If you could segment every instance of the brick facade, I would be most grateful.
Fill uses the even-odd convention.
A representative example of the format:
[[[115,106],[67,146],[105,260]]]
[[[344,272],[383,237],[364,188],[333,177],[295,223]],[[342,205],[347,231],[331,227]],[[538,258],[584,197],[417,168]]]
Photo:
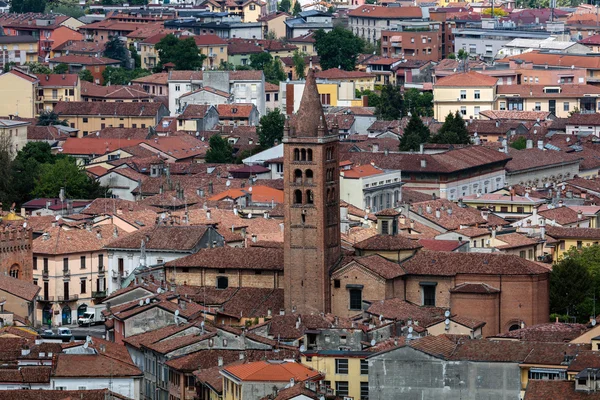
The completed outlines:
[[[8,228],[0,233],[0,274],[12,276],[22,280],[32,281],[33,262],[32,247],[32,231],[29,229],[20,229]]]

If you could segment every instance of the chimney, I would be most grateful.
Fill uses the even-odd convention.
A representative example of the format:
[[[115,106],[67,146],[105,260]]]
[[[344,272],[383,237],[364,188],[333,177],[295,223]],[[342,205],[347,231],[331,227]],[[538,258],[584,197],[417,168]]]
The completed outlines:
[[[379,151],[379,145],[377,144],[373,144],[372,147],[372,152],[374,152],[374,153]]]
[[[223,366],[223,357],[218,357],[218,366],[221,367]]]
[[[439,219],[441,216],[441,212],[439,208],[436,208],[435,213],[436,219]]]
[[[209,208],[207,211],[206,209],[206,219],[209,220],[211,219],[211,212]]]
[[[538,139],[537,144],[538,149],[543,150],[544,148],[544,144],[543,140],[539,140]]]
[[[426,207],[426,210],[427,214],[431,214],[432,213],[432,209],[431,205],[428,204]]]
[[[491,228],[491,233],[492,239],[495,239],[496,237],[496,228],[495,226]]]
[[[489,212],[485,210],[482,210],[481,213],[482,218],[487,221],[488,220],[488,216]]]
[[[213,185],[212,180],[210,183],[209,181],[208,188],[208,193],[211,194],[213,193]]]
[[[579,210],[577,214],[577,218],[580,220],[583,219],[583,214],[581,210]]]
[[[102,235],[100,230],[98,230],[96,234],[96,235],[98,239],[102,239]]]
[[[526,148],[528,149],[532,149],[533,147],[533,140],[529,139],[527,139],[526,144]]]
[[[255,243],[259,240],[257,240],[257,235],[255,234],[253,234],[252,237],[252,242]]]
[[[540,227],[540,238],[543,240],[545,240],[545,234],[546,230],[545,225],[545,220],[546,219],[542,218],[539,223]]]
[[[22,356],[26,356],[30,354],[30,350],[28,346],[26,345],[24,345],[21,350],[21,354]]]
[[[268,211],[264,211],[263,215],[264,217],[264,219],[269,219],[269,213]]]
[[[420,154],[424,154],[424,144],[420,144],[419,152]]]

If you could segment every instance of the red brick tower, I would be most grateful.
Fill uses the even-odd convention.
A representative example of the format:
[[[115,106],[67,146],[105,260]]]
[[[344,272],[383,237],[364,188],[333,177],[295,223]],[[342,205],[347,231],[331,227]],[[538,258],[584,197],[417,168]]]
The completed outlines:
[[[313,71],[309,70],[299,110],[286,125],[283,142],[284,146],[285,235],[284,240],[285,307],[288,312],[307,313],[331,312],[330,270],[341,258],[339,215],[338,130],[336,125],[329,134]]]

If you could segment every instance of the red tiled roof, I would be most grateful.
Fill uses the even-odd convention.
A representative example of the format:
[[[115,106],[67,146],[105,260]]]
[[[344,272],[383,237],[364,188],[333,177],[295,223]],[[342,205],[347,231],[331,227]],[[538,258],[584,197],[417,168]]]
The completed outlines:
[[[182,252],[188,252],[194,249],[205,234],[208,228],[206,225],[184,226],[167,226],[161,225],[140,230],[129,234],[123,237],[112,241],[106,245],[107,248],[116,249],[139,249],[141,241],[144,240],[146,249],[161,250],[170,250]]]
[[[219,247],[221,248],[203,249],[194,254],[171,261],[166,264],[169,267],[193,267],[217,269],[246,269],[283,270],[283,249],[275,248],[265,248],[257,247],[241,248]]]
[[[90,230],[77,228],[66,230],[60,227],[55,227],[47,229],[48,238],[46,239],[43,235],[37,238],[33,242],[32,248],[34,254],[42,254],[53,255],[77,253],[99,251],[112,240],[114,240],[114,233],[117,228],[117,234],[124,234],[121,230],[115,226],[107,224],[97,226]]]
[[[118,60],[102,57],[97,57],[78,55],[67,55],[51,58],[49,61],[50,64],[70,64],[93,65],[117,65],[121,62]]]
[[[459,248],[465,244],[465,242],[450,240],[446,240],[428,239],[422,238],[418,239],[418,243],[422,246],[424,250],[439,251],[453,251]]]
[[[252,104],[247,104],[241,103],[235,104],[221,104],[217,105],[217,109],[220,118],[250,118],[252,111],[257,108]]]
[[[264,382],[288,382],[292,379],[298,382],[302,382],[308,380],[314,380],[320,376],[320,373],[299,363],[291,362],[260,361],[257,362],[227,367],[223,368],[223,373],[233,376],[241,381]]]
[[[408,302],[399,298],[393,298],[374,302],[373,302],[366,312],[373,315],[380,316],[386,319],[407,322],[405,321],[411,320],[419,323],[419,325],[426,326],[433,322],[443,319],[446,310],[442,308],[421,306]]]
[[[360,71],[348,71],[342,70],[338,68],[332,68],[327,70],[317,72],[316,75],[317,79],[352,79],[369,78],[373,78],[376,76],[373,74]]]
[[[404,250],[415,250],[421,248],[417,241],[403,235],[398,234],[396,235],[376,235],[362,241],[354,244],[353,247],[360,250],[372,250],[370,251],[381,250],[397,251]]]
[[[361,257],[355,257],[349,264],[356,263],[362,266],[385,279],[393,279],[397,277],[405,274],[403,269],[396,263],[388,260],[384,258],[377,254]]]
[[[58,378],[77,377],[87,377],[91,378],[106,377],[137,377],[142,375],[142,371],[133,365],[111,358],[98,354],[91,355],[75,354],[58,354],[56,360],[53,372],[53,376]]]
[[[343,170],[342,173],[344,178],[352,179],[356,179],[384,173],[383,171],[373,165],[369,164],[363,165],[357,165],[350,168],[351,169]]]
[[[37,74],[39,82],[39,86],[44,87],[75,87],[80,77],[76,74],[53,74],[47,75],[41,74]]]
[[[575,391],[575,380],[529,380],[527,386],[525,393],[524,400],[550,400],[554,399],[567,400],[600,400],[600,393],[596,392],[580,391]]]
[[[465,73],[457,73],[440,79],[435,83],[434,87],[482,87],[495,86],[498,79],[487,75],[481,74],[477,72],[470,71]]]
[[[7,275],[0,275],[0,290],[11,294],[21,298],[28,301],[33,301],[37,295],[40,290],[39,286],[24,280],[17,279]]]
[[[423,15],[420,7],[387,7],[368,5],[364,5],[356,8],[348,13],[349,18],[350,17],[379,18],[392,19],[402,19],[421,18]]]
[[[101,155],[116,150],[125,146],[139,145],[143,140],[135,140],[129,139],[121,141],[120,139],[108,139],[92,137],[78,138],[74,137],[70,137],[62,144],[63,153],[71,155]],[[125,104],[123,103],[101,103],[104,104]]]
[[[524,341],[545,342],[568,342],[580,336],[588,330],[587,325],[572,323],[561,323],[553,322],[529,326],[502,334],[495,335],[495,337]]]
[[[594,228],[567,228],[547,226],[546,229],[546,233],[550,236],[556,239],[564,239],[568,238],[579,239],[600,239],[600,229]]]

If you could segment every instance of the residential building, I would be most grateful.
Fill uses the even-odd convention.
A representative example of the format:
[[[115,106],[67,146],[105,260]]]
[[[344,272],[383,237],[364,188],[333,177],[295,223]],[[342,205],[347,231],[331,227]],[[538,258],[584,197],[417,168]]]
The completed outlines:
[[[362,5],[352,10],[348,13],[349,23],[349,29],[357,36],[372,44],[376,44],[378,39],[382,38],[382,31],[388,30],[404,20],[417,19],[427,19],[429,16],[428,9],[414,6],[402,7],[388,7],[369,5]]]
[[[34,118],[38,112],[35,107],[36,93],[36,88],[38,81],[37,75],[27,73],[17,68],[12,68],[9,72],[0,75],[0,85],[3,89],[3,95],[0,99],[0,109],[2,109],[4,115],[12,116],[17,116],[23,118]]]
[[[466,72],[464,73],[456,74],[440,79],[435,83],[433,88],[434,96],[434,118],[439,121],[443,120],[449,113],[454,113],[458,111],[462,114],[463,118],[471,118],[478,119],[480,111],[492,110],[496,108],[497,93],[497,79],[495,78],[474,72]]]
[[[59,226],[55,223],[33,242],[33,283],[41,288],[36,319],[43,325],[54,326],[69,325],[75,322],[79,316],[85,312],[88,306],[92,306],[106,296],[107,283],[106,266],[107,252],[103,247],[118,236],[120,231],[115,225],[104,225],[92,228],[89,224],[87,228],[70,228],[66,225]]]
[[[394,85],[400,84],[397,80],[397,69],[402,63],[407,62],[407,60],[399,57],[396,58],[392,57],[373,57],[366,61],[367,71],[375,75],[377,85],[385,85],[389,84]]]
[[[145,77],[137,78],[131,81],[132,84],[137,84],[141,85],[144,90],[148,93],[154,96],[164,97],[168,97],[168,79],[169,73],[164,72],[150,75]]]
[[[600,137],[600,123],[597,119],[595,113],[572,113],[567,120],[565,130],[566,134],[571,135],[585,135],[590,134],[597,137]]]
[[[271,32],[275,35],[275,38],[286,38],[286,27],[285,22],[291,15],[287,13],[280,11],[275,11],[271,13],[260,17],[256,21],[263,23],[263,28],[264,30],[263,37],[267,37],[267,34]]]
[[[109,294],[121,288],[124,283],[129,283],[133,278],[133,273],[136,268],[161,265],[196,252],[202,248],[223,246],[223,237],[217,233],[213,227],[205,226],[166,226],[162,225],[141,230],[113,241],[106,246],[108,253],[108,263],[109,277],[107,289]]]
[[[19,150],[25,147],[28,141],[28,127],[30,126],[30,122],[14,119],[10,120],[0,119],[0,137],[5,138],[9,138],[10,141],[8,150],[11,158],[15,158]]]
[[[185,109],[190,106],[202,106],[211,105],[215,106],[223,104],[230,104],[232,101],[232,94],[226,91],[216,89],[210,86],[202,86],[197,89],[187,93],[182,94],[179,98],[179,112],[183,113]]]
[[[535,111],[547,111],[560,118],[566,118],[570,116],[573,111],[579,110],[583,113],[596,113],[600,108],[600,88],[589,84],[583,85],[576,84],[568,85],[536,85],[522,83],[521,85],[498,85],[496,92],[497,94],[495,109],[502,110]]]
[[[506,185],[519,185],[531,187],[541,187],[547,184],[558,183],[578,175],[581,158],[577,153],[570,153],[555,151],[548,151],[544,149],[543,142],[539,143],[535,149],[531,140],[528,141],[528,148],[523,150],[509,149],[507,154],[512,158],[506,165]]]
[[[254,54],[259,54],[263,52],[263,48],[254,42],[242,41],[231,41],[228,45],[228,62],[236,66],[250,66],[250,57]]]
[[[265,104],[267,112],[275,110],[276,108],[280,108],[279,91],[279,86],[268,82],[265,82]]]
[[[444,54],[442,46],[442,27],[443,23],[430,21],[403,21],[398,24],[396,28],[381,31],[381,54],[388,57],[394,57],[405,58],[409,60],[414,59],[437,62],[442,60]]]
[[[219,117],[219,123],[222,125],[247,126],[258,126],[260,115],[255,105],[253,104],[234,103],[232,104],[217,104],[217,110]]]
[[[161,103],[155,102],[147,103],[88,102],[83,101],[77,102],[73,102],[61,101],[56,104],[54,108],[54,112],[60,115],[62,119],[67,119],[71,127],[79,129],[84,137],[90,132],[98,131],[106,127],[139,128],[153,127],[157,125],[162,118],[168,114],[167,108]]]
[[[376,76],[372,73],[357,71],[347,71],[335,68],[323,71],[318,71],[316,74],[317,79],[321,81],[325,81],[329,80],[337,82],[353,82],[356,90],[364,91],[365,90],[374,90]]]
[[[169,109],[173,116],[178,114],[180,97],[185,94],[196,91],[202,87],[207,86],[219,91],[228,93],[232,95],[230,103],[250,103],[255,105],[261,115],[265,115],[265,99],[263,95],[265,82],[263,71],[170,71],[168,81]]]
[[[60,75],[56,74],[46,75],[41,74],[37,75],[38,81],[37,85],[36,108],[36,114],[45,111],[52,111],[56,103],[60,101],[81,101],[81,82],[77,74],[64,74]]]
[[[83,34],[86,41],[95,42],[95,43],[104,44],[109,41],[111,37],[125,37],[129,34],[143,27],[144,25],[134,22],[123,22],[109,18],[104,20],[80,26],[79,31]]]
[[[101,57],[104,50],[104,46],[102,44],[80,40],[70,40],[60,45],[55,47],[52,51],[51,58],[56,57],[70,55],[88,56],[97,57]]]
[[[103,72],[108,67],[119,67],[121,62],[120,61],[102,57],[81,56],[73,55],[64,55],[66,56],[55,57],[49,60],[49,65],[51,69],[60,64],[68,64],[70,74],[78,74],[81,70],[86,69],[90,71],[96,84],[104,84]]]
[[[462,197],[462,202],[468,206],[480,209],[485,208],[499,216],[505,219],[517,219],[523,217],[532,213],[535,208],[539,207],[547,201],[545,199],[537,198],[529,195],[528,193],[524,196],[520,196],[513,192],[500,192],[480,194],[475,194]]]
[[[313,36],[314,36],[314,32],[310,32],[296,37],[287,38],[287,42],[292,45],[295,45],[301,52],[306,54],[309,56],[317,56],[317,53],[314,47],[315,40]]]
[[[273,388],[282,389],[292,382],[302,384],[307,381],[316,383],[323,377],[318,371],[295,362],[287,361],[270,361],[266,360],[247,364],[228,366],[221,371],[223,378],[223,384],[224,400],[240,400],[250,397],[263,397],[272,393]]]
[[[374,212],[389,208],[398,206],[402,201],[401,191],[402,183],[400,170],[382,170],[370,164],[353,166],[340,172],[340,198],[348,203],[356,206],[362,209],[368,209]]]
[[[330,32],[333,28],[332,15],[327,13],[315,10],[301,11],[296,17],[287,19],[284,22],[286,29],[286,38],[290,39],[306,35],[317,30],[322,29],[326,32]]]
[[[154,101],[155,96],[145,91],[142,86],[134,84],[126,85],[116,85],[102,86],[86,81],[81,81],[81,101],[88,102],[142,102],[146,103]],[[73,101],[80,101],[78,100],[70,100]]]
[[[177,118],[177,129],[192,133],[208,131],[214,129],[219,122],[219,114],[215,106],[203,104],[189,104],[183,107],[183,111]]]
[[[18,65],[22,65],[28,62],[37,62],[38,58],[38,38],[29,35],[15,36],[7,36],[0,36],[0,45],[2,49],[0,58],[0,62],[3,67],[8,63],[15,63]]]
[[[2,275],[0,278],[0,295],[4,302],[0,309],[0,314],[11,313],[12,315],[8,318],[5,314],[0,319],[0,328],[9,324],[8,320],[12,316],[12,321],[15,325],[19,321],[33,326],[37,326],[38,322],[36,318],[36,312],[38,295],[40,288],[36,285],[30,282],[7,275]]]
[[[598,235],[598,229],[590,228],[572,228],[552,227],[548,226],[546,229],[546,234],[557,241],[553,243],[546,243],[546,246],[553,247],[553,261],[557,262],[563,257],[566,252],[574,248],[579,249],[593,245],[597,245],[600,240],[600,235]]]
[[[142,180],[145,176],[135,171],[128,167],[124,167],[120,168],[114,168],[104,174],[96,179],[100,184],[109,188],[113,198],[135,201],[136,199],[133,194],[133,190],[139,187]],[[122,150],[121,157],[126,159],[126,152]],[[149,215],[153,215],[150,212]]]
[[[164,21],[165,28],[175,30],[186,30],[196,35],[213,34],[223,39],[237,38],[248,39],[263,39],[263,27],[262,22],[241,22],[239,19],[235,20],[216,20],[208,22],[198,22],[187,19]]]
[[[200,53],[206,57],[203,65],[206,69],[218,67],[222,61],[226,63],[228,55],[227,42],[214,34],[205,34],[203,35],[188,35],[195,41]],[[174,31],[170,32],[166,31],[149,37],[141,41],[138,45],[140,48],[140,55],[143,67],[147,69],[151,69],[157,66],[159,62],[159,54],[155,47],[157,43],[169,34],[177,33]],[[177,35],[182,39],[189,38],[185,35],[178,33]]]
[[[587,54],[590,50],[590,48],[582,44],[570,41],[562,41],[556,40],[556,37],[549,37],[543,40],[529,39],[515,39],[505,44],[499,51],[496,56],[496,58],[501,58],[518,55],[535,50],[547,50],[556,51],[569,54]]]
[[[341,107],[363,106],[363,99],[356,99],[356,82],[346,81],[319,80],[317,83],[317,88],[322,106]],[[304,91],[305,91],[306,81],[300,81],[280,82],[280,90],[281,108],[286,114],[291,115],[299,110]]]

